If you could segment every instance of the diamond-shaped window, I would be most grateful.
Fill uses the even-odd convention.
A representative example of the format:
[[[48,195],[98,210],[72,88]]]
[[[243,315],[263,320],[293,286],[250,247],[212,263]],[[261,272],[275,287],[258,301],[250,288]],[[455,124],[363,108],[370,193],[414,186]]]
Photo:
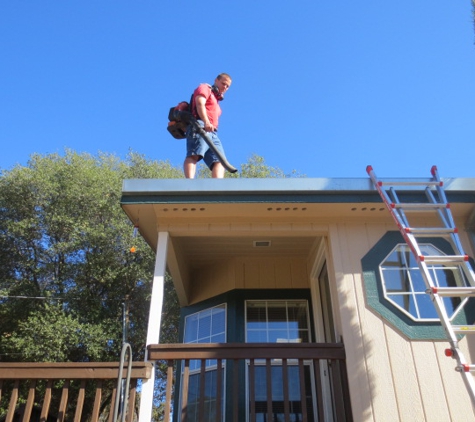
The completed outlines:
[[[429,294],[426,293],[428,286],[408,245],[399,243],[390,253],[379,266],[385,298],[414,320],[418,321],[439,320],[438,314]],[[467,285],[465,276],[459,266],[446,264],[428,265],[430,275],[435,286],[442,287],[462,287]],[[443,298],[448,317],[452,319],[462,308],[465,301],[457,297],[453,298]],[[446,255],[431,244],[421,244],[420,248],[423,255]]]

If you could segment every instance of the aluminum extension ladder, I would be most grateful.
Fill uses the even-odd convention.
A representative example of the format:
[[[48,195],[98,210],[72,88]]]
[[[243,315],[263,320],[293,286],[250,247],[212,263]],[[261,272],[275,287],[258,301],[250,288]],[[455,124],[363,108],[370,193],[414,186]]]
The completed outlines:
[[[461,374],[472,401],[472,404],[475,408],[475,382],[474,378],[475,366],[467,361],[458,345],[458,336],[467,334],[475,334],[475,325],[453,325],[448,316],[444,302],[443,297],[458,297],[462,299],[475,296],[475,274],[469,262],[469,257],[464,253],[446,196],[436,166],[431,167],[432,178],[427,181],[415,181],[398,179],[393,181],[379,180],[371,166],[367,166],[367,172],[398,227],[407,244],[411,250],[417,262],[427,288],[426,293],[430,295],[451,347],[445,351],[445,355],[454,358],[457,362],[456,370]],[[465,287],[438,287],[429,270],[428,265],[443,265],[447,264],[460,268],[465,276]],[[417,240],[428,236],[444,238],[449,241],[454,251],[454,255],[434,256],[423,256]],[[407,217],[418,212],[437,214],[440,226],[431,228],[421,228],[411,227]],[[401,203],[396,192],[398,187],[407,191],[425,193],[426,202],[420,203]]]

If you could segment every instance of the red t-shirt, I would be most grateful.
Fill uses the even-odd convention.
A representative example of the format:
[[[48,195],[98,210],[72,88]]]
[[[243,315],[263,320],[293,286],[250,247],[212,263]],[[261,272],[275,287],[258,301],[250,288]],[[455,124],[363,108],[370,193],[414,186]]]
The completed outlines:
[[[217,128],[218,126],[218,121],[222,111],[217,100],[215,96],[212,92],[211,87],[207,84],[200,84],[194,92],[194,102],[198,96],[202,96],[206,98],[205,106],[209,120],[212,125]],[[197,116],[196,106],[196,102],[194,105],[194,111]]]

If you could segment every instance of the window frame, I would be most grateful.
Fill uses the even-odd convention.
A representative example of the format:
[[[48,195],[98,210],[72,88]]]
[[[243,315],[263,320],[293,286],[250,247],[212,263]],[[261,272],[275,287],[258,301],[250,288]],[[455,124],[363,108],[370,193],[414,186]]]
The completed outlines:
[[[261,302],[265,303],[266,314],[265,325],[267,326],[266,331],[266,339],[270,338],[269,332],[278,331],[274,328],[269,328],[269,303],[276,304],[280,302],[286,304],[286,325],[289,326],[289,309],[288,304],[292,302],[299,302],[305,305],[305,317],[307,341],[302,341],[298,343],[308,343],[312,342],[311,308],[309,299],[266,299],[246,299],[244,302],[244,320],[245,342],[250,343],[248,340],[248,303],[253,302]],[[310,391],[306,392],[310,394],[311,405],[312,410],[308,417],[309,419],[316,420],[317,410],[315,384],[315,372],[313,366],[313,362],[309,361],[304,361],[305,383],[309,382]],[[249,370],[250,362],[247,360],[245,369],[246,385],[246,410],[247,422],[250,417],[249,398],[250,388]],[[266,370],[266,364],[265,360],[254,360],[256,374],[259,369]],[[277,370],[283,367],[281,359],[271,362],[271,369]],[[289,370],[297,368],[298,361],[291,359],[287,362]],[[259,377],[255,376],[255,383],[261,382],[266,377]],[[290,338],[282,339],[282,343],[286,340],[289,342],[296,339]],[[297,332],[304,331],[297,327]],[[266,343],[272,344],[274,342],[268,341]],[[255,392],[259,389],[255,385]],[[300,398],[294,402],[299,403]],[[275,342],[280,342],[278,337]],[[273,382],[276,382],[273,376],[272,378]],[[288,327],[285,331],[289,332]],[[258,416],[256,408],[256,417]],[[276,390],[272,389],[273,393]],[[280,331],[284,331],[282,328]]]
[[[306,327],[307,341],[295,341],[301,343],[308,343],[312,342],[312,335],[310,321],[310,310],[308,300],[304,299],[246,299],[244,303],[245,335],[245,343],[249,343],[247,322],[248,320],[248,306],[247,306],[249,302],[262,302],[266,303],[266,325],[270,324],[269,323],[268,314],[268,303],[272,302],[275,304],[279,302],[282,302],[286,304],[286,311],[287,315],[286,324],[288,325],[289,321],[288,316],[288,302],[300,302],[305,305],[306,317]],[[269,334],[274,331],[278,331],[274,328],[266,328],[266,338],[269,338]],[[290,340],[297,340],[295,339],[288,338],[286,339],[282,338],[282,342],[293,342]],[[264,341],[264,343],[272,343],[269,341]],[[299,332],[305,330],[298,329]],[[254,329],[250,331],[258,331]],[[276,342],[279,342],[279,338],[278,338]],[[285,331],[282,328],[281,331]]]
[[[366,304],[370,309],[411,340],[446,340],[447,338],[444,330],[441,324],[438,320],[426,321],[416,321],[387,299],[384,294],[383,283],[379,269],[381,263],[397,245],[406,243],[401,234],[397,231],[390,231],[383,235],[380,239],[366,254],[361,260],[364,291],[366,298]],[[457,325],[472,324],[475,320],[475,298],[470,298],[462,309],[455,316],[452,323]],[[424,241],[425,244],[431,244],[445,254],[453,254],[451,245],[447,240],[440,238],[433,238],[427,237]]]
[[[426,287],[425,282],[418,265],[409,246],[405,243],[399,243],[391,250],[384,260],[380,263],[379,268],[385,298],[408,316],[415,321],[439,321],[435,308],[431,302],[430,296],[425,293]],[[443,280],[438,275],[441,270],[450,270],[454,271],[454,280],[458,280],[455,271],[459,273],[458,278],[467,281],[460,267],[440,264],[431,264],[427,266],[435,284],[440,287],[447,287],[446,283],[439,283]],[[384,277],[386,273],[390,275],[393,271],[398,272],[407,280],[409,288],[405,290],[395,291],[388,290],[388,279]],[[385,265],[389,257],[402,248],[404,248],[403,254],[409,254],[409,262],[404,263],[404,265],[394,266]],[[432,244],[422,241],[419,245],[422,253],[427,252],[427,248],[431,248],[429,255],[435,255],[444,256],[448,255]],[[459,297],[455,298],[458,303],[454,308],[452,312],[447,312],[449,320],[453,320],[462,309],[467,301],[467,298],[461,300]],[[417,315],[412,314],[410,310],[406,309],[402,306],[393,298],[397,296],[407,297],[411,301],[413,310]],[[422,316],[424,306],[430,307],[434,317],[426,317]],[[451,299],[447,297],[442,299],[448,303]],[[415,279],[414,275],[420,278],[419,280]],[[445,310],[450,311],[447,305]],[[418,297],[423,297],[423,299],[418,299]],[[419,288],[415,287],[420,284]],[[424,299],[427,305],[424,304]]]
[[[183,344],[185,331],[185,318],[189,315],[222,304],[226,304],[226,341],[233,343],[245,343],[245,300],[278,300],[282,298],[289,300],[303,300],[307,301],[308,311],[310,319],[310,326],[309,326],[311,338],[315,338],[315,324],[313,318],[314,312],[311,292],[310,288],[280,289],[234,289],[191,305],[181,308],[179,338],[179,342]],[[224,420],[233,420],[232,408],[228,405],[234,401],[232,389],[226,389],[224,396],[227,404],[222,408],[225,409]],[[247,420],[248,414],[246,407],[247,399],[247,393],[240,391],[238,400],[239,406],[239,420]],[[240,384],[246,382],[246,372],[244,362],[241,362],[238,370],[239,374]],[[181,395],[174,396],[174,408],[179,410],[180,406]],[[175,390],[181,392],[181,376],[177,376]],[[224,374],[234,370],[233,365],[227,365]],[[181,370],[181,365],[177,370],[178,375]],[[177,413],[177,421],[180,417]]]
[[[183,317],[183,333],[182,344],[206,344],[213,343],[210,341],[206,342],[198,341],[207,338],[211,340],[213,336],[212,331],[208,337],[202,337],[196,336],[196,341],[185,341],[187,334],[187,324],[188,318],[207,312],[211,312],[211,318],[213,314],[213,309],[221,308],[224,312],[224,340],[226,344],[227,340],[228,307],[226,301],[218,304],[204,307]],[[217,360],[206,360],[205,367],[205,385],[209,382],[213,383],[214,377],[213,372],[217,372]],[[190,398],[190,392],[192,392],[192,377],[200,376],[201,368],[197,360],[190,360],[189,364],[190,378],[190,383],[188,395],[188,401]],[[223,391],[222,395],[223,399],[222,408],[222,418],[225,418],[226,400],[226,395],[224,394],[226,383],[226,361],[222,360],[223,382]],[[184,372],[184,366],[182,362],[180,366],[180,385]],[[180,393],[179,402],[179,406],[181,407],[182,396]],[[199,323],[200,319],[198,319],[197,333],[199,334]],[[177,418],[181,421],[181,413]],[[194,393],[199,397],[199,391]],[[189,400],[187,405],[190,406],[191,402]],[[191,415],[188,415],[188,419],[191,420]],[[212,318],[210,322],[212,328]],[[206,375],[208,375],[208,379],[206,380]]]

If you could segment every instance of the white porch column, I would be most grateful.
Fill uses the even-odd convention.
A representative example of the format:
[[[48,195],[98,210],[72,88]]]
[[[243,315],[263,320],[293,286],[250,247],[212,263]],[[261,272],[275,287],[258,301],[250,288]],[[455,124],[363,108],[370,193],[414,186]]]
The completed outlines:
[[[155,266],[152,287],[147,333],[146,346],[159,343],[161,320],[163,306],[164,288],[166,265],[167,249],[169,236],[168,232],[159,232],[158,237]],[[153,397],[155,377],[155,370],[153,367],[151,379],[145,380],[142,385],[139,418],[139,422],[150,422],[152,415]],[[148,360],[147,351],[144,360]]]

